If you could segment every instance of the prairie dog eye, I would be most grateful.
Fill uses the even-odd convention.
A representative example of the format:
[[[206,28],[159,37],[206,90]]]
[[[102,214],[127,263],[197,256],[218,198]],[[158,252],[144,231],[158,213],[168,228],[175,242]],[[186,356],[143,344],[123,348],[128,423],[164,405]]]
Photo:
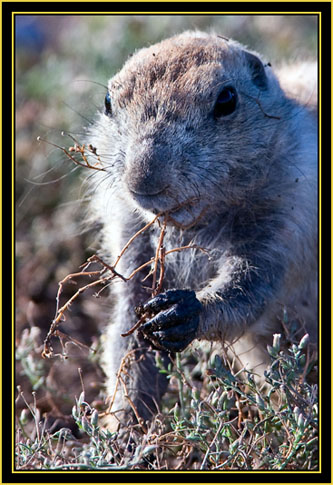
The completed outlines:
[[[104,106],[104,112],[107,116],[111,116],[112,114],[112,108],[111,101],[111,97],[109,92],[108,91],[105,97]]]
[[[235,89],[230,86],[228,87],[224,87],[218,96],[215,104],[214,111],[214,118],[216,119],[230,114],[235,111],[237,104],[237,95]]]

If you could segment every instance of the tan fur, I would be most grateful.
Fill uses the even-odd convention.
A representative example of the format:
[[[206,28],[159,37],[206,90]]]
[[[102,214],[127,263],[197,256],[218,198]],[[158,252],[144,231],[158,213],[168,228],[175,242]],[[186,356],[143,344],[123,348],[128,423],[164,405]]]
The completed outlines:
[[[317,192],[317,140],[315,115],[316,71],[308,65],[282,68],[277,78],[270,66],[236,42],[200,32],[186,32],[133,54],[109,84],[112,113],[101,115],[89,139],[97,148],[108,174],[98,172],[92,186],[92,209],[95,218],[103,223],[103,250],[112,260],[131,236],[158,212],[171,210],[181,204],[181,208],[172,213],[173,223],[168,228],[165,240],[166,249],[193,242],[210,250],[211,258],[190,251],[174,254],[168,261],[164,288],[193,289],[203,306],[196,338],[205,340],[236,341],[235,348],[244,363],[261,371],[267,360],[266,348],[274,333],[283,331],[281,324],[283,312],[287,311],[289,322],[299,321],[299,339],[307,331],[315,343],[317,334]],[[117,283],[112,290],[114,308],[107,334],[104,356],[108,392],[113,395],[119,363],[128,350],[137,348],[137,360],[131,364],[131,375],[127,383],[131,398],[142,417],[150,418],[167,384],[154,366],[155,352],[148,350],[149,342],[136,336],[124,340],[119,334],[130,328],[136,319],[132,308],[149,297],[141,282],[143,274],[127,284]],[[127,274],[154,255],[158,235],[152,231],[135,242],[121,262],[119,270]],[[235,112],[218,120],[213,117],[215,102],[223,87],[230,85],[236,89],[238,102]],[[113,411],[129,408],[120,388]],[[305,72],[307,82],[301,82]]]

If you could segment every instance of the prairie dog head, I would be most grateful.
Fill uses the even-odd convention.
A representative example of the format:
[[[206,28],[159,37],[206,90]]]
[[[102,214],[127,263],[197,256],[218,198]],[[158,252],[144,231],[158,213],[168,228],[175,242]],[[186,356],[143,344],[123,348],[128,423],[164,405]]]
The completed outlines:
[[[251,190],[258,178],[263,178],[272,149],[271,141],[281,128],[279,121],[287,102],[269,65],[265,65],[255,54],[247,51],[238,43],[218,36],[197,32],[185,32],[135,53],[125,64],[121,71],[110,80],[105,101],[105,110],[98,124],[98,137],[96,144],[110,174],[109,183],[128,204],[151,218],[153,212],[169,211],[174,224],[184,227],[194,225],[203,213],[241,203],[245,190]]]

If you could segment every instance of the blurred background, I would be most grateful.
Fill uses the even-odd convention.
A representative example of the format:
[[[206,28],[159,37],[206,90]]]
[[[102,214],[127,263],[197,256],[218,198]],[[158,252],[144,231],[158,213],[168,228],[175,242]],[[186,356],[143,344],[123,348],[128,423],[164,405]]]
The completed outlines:
[[[273,67],[284,61],[315,58],[317,54],[317,17],[313,15],[125,15],[104,16],[46,15],[15,15],[16,63],[16,324],[17,370],[16,384],[20,385],[27,401],[31,402],[34,390],[39,410],[54,416],[55,426],[70,413],[74,398],[80,394],[82,387],[77,368],[81,368],[88,402],[99,400],[103,376],[98,364],[100,334],[106,319],[108,305],[105,296],[98,299],[86,294],[75,301],[61,329],[82,343],[97,349],[96,354],[75,346],[68,347],[68,358],[41,359],[42,344],[54,315],[58,282],[70,273],[76,272],[81,264],[98,249],[98,229],[86,228],[84,222],[86,203],[82,182],[87,175],[87,170],[74,165],[61,150],[37,139],[38,135],[52,143],[68,147],[73,143],[60,135],[63,130],[72,133],[80,143],[84,141],[85,128],[89,126],[98,110],[103,108],[107,80],[119,69],[130,54],[135,50],[187,29],[200,29],[233,38],[264,55]],[[62,303],[72,296],[77,287],[69,283],[63,289]],[[25,406],[21,398],[17,400],[18,411]],[[55,351],[59,344],[54,341]]]

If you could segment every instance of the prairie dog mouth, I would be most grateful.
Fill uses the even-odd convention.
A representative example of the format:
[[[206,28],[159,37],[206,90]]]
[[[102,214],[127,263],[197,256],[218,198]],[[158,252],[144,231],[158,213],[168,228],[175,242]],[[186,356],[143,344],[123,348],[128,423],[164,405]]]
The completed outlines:
[[[175,201],[170,199],[170,197],[164,194],[148,195],[142,195],[136,194],[134,198],[132,192],[131,194],[136,206],[140,209],[154,214],[163,213],[168,218],[168,223],[182,229],[186,229],[195,225],[204,214],[208,205],[197,197],[188,199],[174,206]]]
[[[197,199],[191,199],[168,211],[165,211],[168,219],[172,224],[182,229],[186,229],[195,225],[204,215],[207,209],[207,206]]]

